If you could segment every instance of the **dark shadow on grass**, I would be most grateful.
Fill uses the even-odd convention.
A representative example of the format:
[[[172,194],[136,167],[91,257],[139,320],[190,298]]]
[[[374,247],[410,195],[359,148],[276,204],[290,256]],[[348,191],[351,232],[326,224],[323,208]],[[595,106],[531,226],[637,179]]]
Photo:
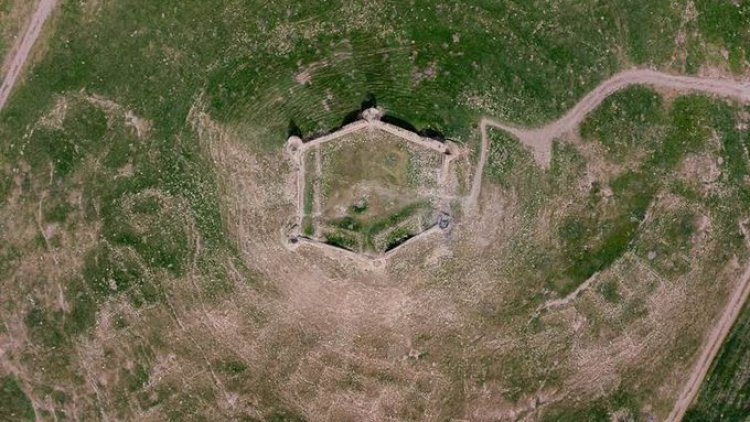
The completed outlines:
[[[362,111],[358,109],[350,111],[346,114],[342,121],[341,125],[338,127],[333,129],[331,132],[338,130],[342,127],[360,120],[361,112]]]
[[[414,234],[410,234],[408,235],[392,241],[387,244],[384,252],[388,252],[393,250],[401,246],[411,239],[417,236]]]
[[[360,104],[360,108],[347,112],[342,119],[340,125],[331,128],[324,132],[309,134],[303,137],[301,130],[294,120],[289,120],[288,132],[288,136],[297,136],[306,141],[310,140],[323,135],[333,133],[339,130],[343,127],[361,120],[363,111],[368,109],[377,107],[378,102],[376,97],[373,93],[368,92]],[[447,139],[444,133],[436,129],[428,127],[420,130],[413,124],[407,120],[390,114],[385,114],[381,116],[380,120],[385,123],[396,126],[407,131],[445,143]]]
[[[301,130],[294,120],[290,118],[288,126],[287,135],[288,137],[295,136],[302,138],[302,134]]]
[[[421,136],[430,138],[444,143],[446,139],[445,135],[441,132],[432,128],[425,128],[420,130],[410,122],[404,119],[391,115],[387,115],[382,116],[381,121],[399,127],[403,129],[417,134]]]
[[[362,102],[360,107],[361,111],[363,111],[370,108],[374,108],[377,107],[377,100],[374,94],[370,92],[368,92]]]
[[[431,138],[437,140],[441,142],[445,142],[446,138],[444,134],[441,132],[435,129],[431,128],[426,128],[419,131],[418,134],[425,137]]]
[[[360,108],[356,110],[353,110],[346,114],[342,121],[341,125],[337,128],[335,128],[332,132],[341,128],[342,127],[355,122],[361,119],[362,112],[370,108],[377,107],[377,100],[374,94],[370,92],[368,92],[365,97],[360,104]]]
[[[418,129],[414,125],[407,121],[403,119],[396,117],[392,115],[386,115],[381,116],[381,121],[401,128],[410,132],[419,133]]]

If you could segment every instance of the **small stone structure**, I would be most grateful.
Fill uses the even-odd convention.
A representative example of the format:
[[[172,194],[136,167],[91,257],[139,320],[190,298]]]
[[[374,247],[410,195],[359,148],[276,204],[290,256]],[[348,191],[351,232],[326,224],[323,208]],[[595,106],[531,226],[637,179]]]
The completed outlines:
[[[445,230],[449,230],[451,227],[452,222],[452,218],[449,214],[445,213],[441,213],[439,217],[438,222],[437,224],[440,229]]]

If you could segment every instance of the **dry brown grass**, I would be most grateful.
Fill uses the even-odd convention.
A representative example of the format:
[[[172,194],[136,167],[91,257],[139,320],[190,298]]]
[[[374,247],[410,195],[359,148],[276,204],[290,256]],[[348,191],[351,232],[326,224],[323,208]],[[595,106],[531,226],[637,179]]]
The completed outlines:
[[[144,277],[158,279],[165,293],[164,303],[136,306],[123,295],[113,296],[100,305],[91,331],[76,338],[66,367],[30,371],[31,365],[50,363],[49,351],[32,341],[23,319],[34,301],[54,310],[68,307],[59,282],[80,271],[84,254],[100,236],[99,222],[73,215],[76,226],[64,229],[37,219],[49,180],[20,166],[4,212],[26,217],[7,221],[7,242],[24,250],[24,256],[2,287],[18,301],[0,312],[6,330],[0,330],[0,371],[16,375],[39,410],[61,408],[34,386],[43,381],[68,394],[64,407],[70,416],[162,421],[176,411],[224,420],[249,416],[262,419],[281,409],[311,420],[537,420],[553,408],[605,398],[620,387],[650,392],[648,397],[639,397],[644,412],[660,417],[667,413],[701,342],[747,254],[741,251],[732,259],[711,261],[722,246],[713,215],[664,191],[650,208],[642,229],[651,231],[653,223],[687,208],[695,212],[697,229],[684,252],[694,263],[681,276],[667,277],[637,250],[625,254],[568,303],[535,316],[538,306],[555,297],[539,274],[544,269],[526,268],[527,254],[556,250],[556,220],[579,209],[571,197],[584,193],[593,179],[605,184],[628,165],[592,164],[565,191],[555,192],[531,215],[524,208],[524,191],[486,183],[475,214],[460,217],[449,235],[415,245],[374,270],[309,249],[288,250],[283,244],[285,229],[296,217],[296,195],[292,168],[282,150],[261,153],[254,145],[264,131],[222,126],[195,106],[189,119],[216,171],[225,227],[239,258],[221,252],[211,264],[226,275],[229,286],[217,294],[211,290],[214,276],[198,264],[208,251],[183,198],[152,188],[123,198],[118,204],[140,234],[159,222],[133,213],[133,204],[150,197],[185,229],[190,258],[182,275],[144,267]],[[126,126],[124,109],[97,100],[112,122]],[[587,144],[575,144],[588,163],[601,159],[604,152]],[[610,302],[600,291],[605,282],[617,285],[618,299]],[[31,177],[32,200],[21,199],[20,189],[24,177]],[[66,106],[59,100],[43,123],[51,125]],[[81,201],[85,193],[71,190],[68,201]],[[148,373],[143,385],[137,384],[139,370]],[[134,173],[126,164],[118,177]],[[114,252],[123,256],[133,252],[121,247]]]
[[[369,420],[407,416],[415,401],[428,408],[436,408],[451,388],[450,376],[429,362],[429,350],[420,350],[417,339],[420,332],[440,337],[461,327],[461,318],[455,302],[443,293],[416,287],[430,282],[429,269],[422,258],[429,246],[410,251],[383,272],[362,272],[355,267],[325,259],[312,252],[299,255],[282,248],[277,228],[285,223],[283,216],[262,225],[248,224],[253,215],[280,215],[270,210],[281,206],[270,198],[284,199],[287,217],[292,213],[292,197],[278,198],[274,191],[274,176],[262,171],[263,165],[252,167],[244,163],[262,163],[272,157],[257,157],[226,134],[214,137],[209,147],[221,173],[230,212],[236,219],[230,226],[246,259],[262,272],[280,293],[279,302],[268,310],[274,328],[268,327],[269,332],[283,332],[285,327],[298,327],[310,340],[309,346],[299,351],[297,370],[289,376],[288,397],[304,409],[312,419],[327,419],[333,415],[364,415]],[[446,350],[451,355],[460,351]],[[356,384],[354,391],[347,383]]]

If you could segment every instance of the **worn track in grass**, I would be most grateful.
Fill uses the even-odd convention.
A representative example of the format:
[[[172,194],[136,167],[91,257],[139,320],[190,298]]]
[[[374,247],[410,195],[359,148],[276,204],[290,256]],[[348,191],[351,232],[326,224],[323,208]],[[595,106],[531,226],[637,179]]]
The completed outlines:
[[[676,422],[681,420],[695,399],[714,360],[735,322],[741,313],[745,302],[750,295],[750,263],[748,263],[736,287],[728,301],[721,316],[709,334],[699,357],[692,370],[688,380],[676,402],[674,407],[666,421]]]
[[[594,110],[609,96],[632,85],[644,85],[671,90],[703,93],[733,99],[743,103],[750,103],[750,82],[743,82],[726,79],[717,79],[675,75],[647,69],[634,69],[620,72],[603,82],[581,99],[578,103],[559,119],[542,126],[534,128],[524,128],[508,122],[504,122],[488,117],[483,118],[480,123],[481,139],[481,148],[479,161],[476,168],[470,194],[466,201],[467,209],[476,205],[481,187],[482,172],[487,159],[489,147],[488,128],[496,128],[507,132],[515,137],[524,145],[531,149],[538,164],[544,167],[548,166],[551,158],[552,142],[557,138],[576,129],[590,112]]]
[[[8,71],[3,80],[2,85],[0,85],[0,111],[4,107],[24,67],[30,53],[36,41],[40,34],[44,24],[57,4],[57,0],[40,0],[38,5],[32,16],[23,36],[19,38],[17,43],[10,50],[6,59],[8,64],[6,67]]]
[[[581,99],[578,103],[559,119],[537,128],[527,128],[485,117],[480,121],[481,141],[480,159],[477,164],[470,193],[465,202],[465,209],[470,210],[476,206],[481,189],[482,175],[489,151],[488,127],[505,131],[518,139],[522,144],[531,149],[538,164],[543,167],[548,167],[551,157],[552,141],[575,130],[592,110],[593,111],[609,96],[632,85],[644,85],[664,89],[689,92],[697,92],[736,100],[741,103],[750,103],[750,83],[726,79],[716,79],[674,75],[647,69],[636,69],[619,72],[602,83]],[[750,293],[750,264],[748,264],[727,302],[724,311],[714,327],[706,338],[699,357],[694,365],[687,382],[683,388],[668,419],[670,421],[680,421],[692,403],[713,361],[739,315]]]

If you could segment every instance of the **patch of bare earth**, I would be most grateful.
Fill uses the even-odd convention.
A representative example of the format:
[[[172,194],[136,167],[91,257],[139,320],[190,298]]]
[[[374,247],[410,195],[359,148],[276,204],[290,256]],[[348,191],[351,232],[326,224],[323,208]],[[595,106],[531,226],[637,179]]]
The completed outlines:
[[[141,345],[118,335],[115,322],[129,319],[138,320],[149,312],[144,308],[134,309],[124,296],[107,304],[97,315],[91,339],[81,336],[74,352],[63,359],[55,356],[66,344],[50,346],[36,336],[30,336],[27,318],[31,310],[42,309],[57,325],[75,317],[77,294],[91,294],[79,284],[85,268],[87,253],[102,243],[102,223],[99,204],[86,187],[86,174],[100,170],[101,157],[94,154],[79,165],[87,171],[76,171],[66,176],[64,183],[54,173],[53,164],[49,163],[49,171],[34,170],[22,160],[2,173],[12,175],[9,193],[0,206],[0,213],[3,217],[0,226],[0,256],[12,257],[2,269],[0,281],[4,300],[0,315],[4,328],[0,333],[0,366],[17,377],[38,414],[63,412],[71,418],[106,417],[115,407],[111,394],[122,380],[119,365],[111,365],[112,359],[120,358],[127,363],[125,356],[137,356]],[[61,128],[69,108],[79,106],[82,99],[75,95],[59,97],[46,114],[39,119],[31,130]],[[182,205],[158,190],[143,193],[154,196],[168,209],[177,209]],[[112,126],[126,120],[126,113],[118,107],[104,110]],[[68,397],[63,404],[52,400],[50,391],[39,389],[39,385],[54,387],[54,392]],[[114,248],[116,258],[131,258],[136,252],[127,248]],[[34,329],[63,335],[52,324],[43,322]],[[134,171],[131,163],[122,168],[119,177],[131,177]],[[53,207],[62,207],[67,210],[63,219],[54,218]],[[74,378],[81,381],[64,384]],[[185,216],[184,210],[174,214]],[[122,355],[110,352],[118,349]]]
[[[17,253],[18,257],[13,264],[4,270],[0,284],[6,304],[0,312],[0,316],[5,328],[0,335],[0,365],[16,376],[26,391],[37,412],[44,410],[54,413],[54,405],[34,394],[30,394],[32,383],[38,382],[34,373],[22,363],[22,356],[28,356],[30,347],[36,347],[30,342],[24,318],[30,309],[37,307],[68,312],[70,307],[65,294],[69,279],[82,271],[84,252],[98,241],[100,226],[97,222],[85,222],[80,211],[72,211],[68,218],[77,220],[76,226],[48,220],[45,216],[48,210],[47,200],[52,190],[51,180],[42,175],[34,174],[21,162],[14,174],[9,197],[0,209],[0,213],[13,218],[4,218],[0,230],[2,241],[0,252],[5,256],[10,253]],[[82,196],[81,191],[73,189],[65,199],[72,210],[80,210]]]

